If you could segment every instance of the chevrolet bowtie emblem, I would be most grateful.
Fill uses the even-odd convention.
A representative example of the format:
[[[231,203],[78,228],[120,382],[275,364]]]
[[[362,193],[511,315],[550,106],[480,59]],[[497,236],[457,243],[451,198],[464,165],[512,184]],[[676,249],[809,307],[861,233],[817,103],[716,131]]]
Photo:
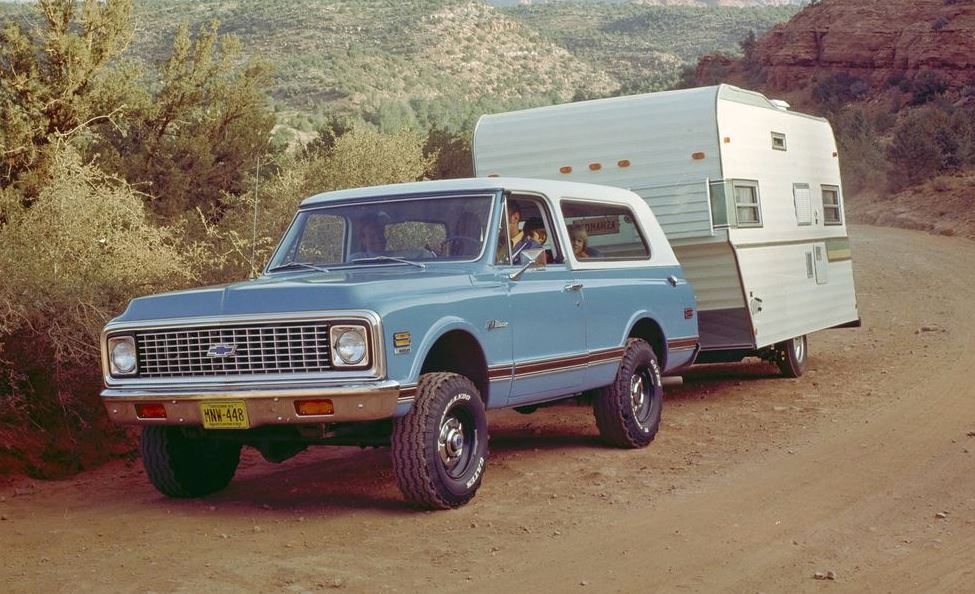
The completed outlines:
[[[207,352],[207,357],[218,358],[224,358],[234,356],[237,350],[237,344],[222,344],[214,344],[210,346]]]

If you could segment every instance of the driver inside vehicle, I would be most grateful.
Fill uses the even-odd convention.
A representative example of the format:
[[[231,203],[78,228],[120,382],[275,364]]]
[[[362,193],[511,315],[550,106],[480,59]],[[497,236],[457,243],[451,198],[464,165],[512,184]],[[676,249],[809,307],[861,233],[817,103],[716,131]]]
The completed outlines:
[[[386,239],[383,225],[377,219],[366,219],[360,225],[357,235],[359,251],[352,253],[349,259],[350,261],[361,258],[366,258],[381,255],[386,251]]]

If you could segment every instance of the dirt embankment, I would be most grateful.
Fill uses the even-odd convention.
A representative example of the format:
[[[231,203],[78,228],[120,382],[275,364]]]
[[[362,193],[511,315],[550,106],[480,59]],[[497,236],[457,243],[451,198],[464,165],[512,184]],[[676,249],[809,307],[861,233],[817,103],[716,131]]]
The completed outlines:
[[[865,194],[857,196],[847,202],[849,220],[860,223],[914,229],[942,235],[957,236],[975,240],[975,173],[939,176],[918,186],[909,188],[897,194]]]
[[[975,391],[972,387],[975,283],[975,242],[902,230],[855,226],[851,229],[862,329],[822,332],[811,337],[810,373],[798,380],[780,379],[763,363],[701,367],[668,392],[660,435],[647,450],[617,451],[600,445],[588,409],[558,406],[527,417],[508,411],[492,415],[492,454],[482,490],[469,506],[449,513],[421,513],[405,507],[394,485],[387,451],[316,450],[274,467],[249,454],[238,477],[226,491],[201,501],[165,500],[148,485],[138,463],[118,462],[62,482],[19,481],[0,487],[0,585],[15,592],[294,592],[340,590],[353,592],[470,591],[891,592],[965,592],[975,581]],[[834,580],[813,578],[832,571]]]

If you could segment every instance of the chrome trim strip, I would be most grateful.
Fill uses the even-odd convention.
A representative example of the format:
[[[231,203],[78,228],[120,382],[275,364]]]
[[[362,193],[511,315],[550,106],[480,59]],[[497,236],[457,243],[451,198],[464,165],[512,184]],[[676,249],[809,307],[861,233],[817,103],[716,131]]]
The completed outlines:
[[[106,387],[135,387],[181,389],[232,389],[258,385],[299,386],[357,380],[381,379],[386,376],[385,340],[380,316],[371,310],[322,310],[309,312],[275,313],[197,317],[125,322],[109,322],[101,332],[100,342],[103,376]],[[331,371],[318,373],[298,374],[294,373],[250,376],[217,376],[166,378],[113,378],[110,373],[107,346],[107,336],[128,331],[167,329],[176,327],[227,326],[258,322],[263,323],[285,322],[330,321],[355,320],[365,322],[370,331],[370,350],[374,355],[371,369],[356,371]]]

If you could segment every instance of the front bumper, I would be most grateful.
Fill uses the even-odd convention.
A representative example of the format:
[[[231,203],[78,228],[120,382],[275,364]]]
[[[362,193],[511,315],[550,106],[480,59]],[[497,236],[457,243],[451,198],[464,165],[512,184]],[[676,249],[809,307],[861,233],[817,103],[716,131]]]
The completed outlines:
[[[367,421],[394,417],[398,404],[413,401],[410,391],[401,390],[399,384],[394,380],[330,386],[247,388],[153,389],[147,387],[131,388],[106,388],[101,394],[109,416],[114,421],[126,424],[199,426],[203,424],[201,402],[245,401],[251,428],[264,425],[303,424]],[[295,401],[309,399],[331,399],[335,412],[325,415],[300,415],[296,412]],[[166,418],[139,418],[135,404],[156,403],[165,406]]]

